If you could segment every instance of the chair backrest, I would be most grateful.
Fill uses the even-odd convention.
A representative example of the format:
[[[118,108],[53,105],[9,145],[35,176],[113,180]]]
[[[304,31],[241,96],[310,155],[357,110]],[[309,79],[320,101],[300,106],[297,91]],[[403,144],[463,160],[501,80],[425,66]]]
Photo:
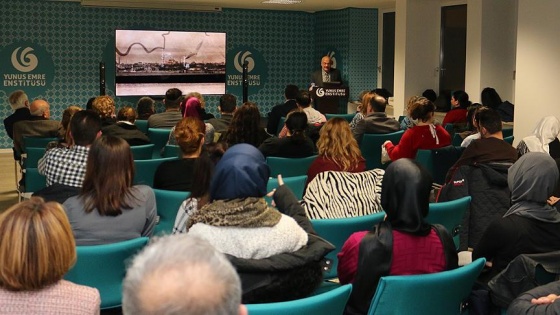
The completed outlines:
[[[453,237],[456,248],[459,248],[460,240],[459,236],[462,222],[465,214],[470,207],[471,197],[467,196],[455,200],[437,203],[430,203],[428,216],[426,217],[426,221],[432,224],[440,224],[444,226]]]
[[[132,146],[130,147],[133,157],[134,160],[148,160],[152,158],[154,144],[145,144],[147,145],[142,145]]]
[[[46,148],[47,144],[52,141],[58,141],[59,139],[55,137],[30,137],[24,136],[23,139],[23,144],[24,152],[26,152],[26,148],[34,147],[37,148]]]
[[[402,123],[402,122],[406,116],[402,115],[401,114],[398,118],[398,122],[401,123]]]
[[[43,147],[44,148],[38,147],[30,147],[26,148],[26,157],[24,161],[24,167],[27,168],[37,168],[39,159],[41,159],[44,155],[46,151],[47,150]]]
[[[162,162],[171,160],[175,160],[178,158],[159,158],[148,160],[134,160],[135,168],[135,174],[133,184],[143,184],[148,186],[153,187],[155,173],[158,167]]]
[[[508,137],[513,136],[513,128],[502,128],[502,132],[503,138],[504,138]]]
[[[415,158],[418,163],[425,167],[432,176],[434,183],[440,184],[444,184],[448,170],[452,167],[462,154],[465,148],[452,146],[449,146],[428,150],[418,150]]]
[[[352,113],[350,114],[325,114],[326,119],[328,120],[335,117],[339,117],[345,119],[349,124],[357,113]]]
[[[445,125],[444,128],[449,134],[451,138],[453,138],[455,133],[455,129],[456,129],[454,124],[450,123],[449,123]]]
[[[297,176],[306,175],[309,168],[312,163],[318,156],[314,155],[313,156],[302,158],[292,158],[270,157],[266,157],[266,162],[270,169],[271,173],[270,174],[271,177],[276,177],[279,173],[284,177],[292,177]]]
[[[334,219],[312,219],[311,222],[317,234],[327,240],[335,246],[335,249],[325,256],[331,261],[331,269],[325,273],[324,278],[327,279],[337,277],[337,270],[338,260],[336,255],[342,248],[342,246],[352,233],[362,231],[369,231],[375,225],[383,220],[385,216],[385,212],[380,212],[369,215],[357,217]]]
[[[307,179],[307,175],[300,175],[302,176],[287,177],[283,177],[284,184],[289,187],[299,201],[304,197],[303,196]],[[277,177],[271,177],[268,181],[267,186],[267,190],[269,192],[278,187],[278,181]],[[270,205],[271,198],[265,196],[265,200],[266,198]]]
[[[153,189],[156,199],[157,211],[159,219],[154,231],[154,235],[171,234],[173,229],[174,224],[178,210],[183,201],[190,196],[190,192],[162,190],[158,189]]]
[[[462,143],[464,139],[459,133],[457,133],[453,136],[451,145],[456,146],[460,146]]]
[[[381,146],[385,141],[389,140],[396,145],[400,140],[404,132],[403,130],[395,132],[386,134],[364,134],[360,145],[360,149],[362,153],[362,155],[366,160],[366,169],[369,170],[376,168],[381,168],[385,169],[388,164],[381,164]]]
[[[148,237],[142,237],[117,243],[89,246],[77,246],[77,260],[75,265],[68,272],[64,278],[75,283],[88,286],[93,287],[98,289],[101,297],[101,309],[120,306],[122,303],[122,283],[126,273],[128,260],[146,245],[148,241]]]
[[[170,145],[168,144],[164,146],[163,157],[179,157],[180,152],[180,147],[177,145]]]
[[[46,187],[46,177],[43,175],[39,174],[38,169],[36,168],[26,168],[25,173],[25,192],[30,193],[38,191]]]
[[[352,288],[352,284],[348,284],[320,294],[297,300],[282,302],[258,304],[246,304],[249,315],[270,315],[268,314],[281,315],[310,314],[333,315],[339,315],[343,313],[346,304],[351,293]]]
[[[136,119],[134,123],[138,128],[141,131],[145,134],[147,135],[148,133],[148,120],[140,120]]]
[[[387,276],[381,278],[369,309],[368,315],[379,314],[387,315],[408,314],[426,315],[430,314],[461,314],[474,283],[485,263],[485,258],[480,258],[469,264],[452,270],[429,274],[397,276]]]
[[[149,128],[148,131],[148,136],[150,140],[151,143],[154,144],[153,153],[153,157],[161,157],[161,149],[167,144],[171,130],[172,129],[158,128]]]
[[[511,136],[505,137],[504,136],[504,141],[505,141],[510,144],[513,145],[514,137],[512,134]]]
[[[276,133],[275,135],[278,136],[278,135],[282,129],[285,123],[286,117],[280,117],[277,128]]]

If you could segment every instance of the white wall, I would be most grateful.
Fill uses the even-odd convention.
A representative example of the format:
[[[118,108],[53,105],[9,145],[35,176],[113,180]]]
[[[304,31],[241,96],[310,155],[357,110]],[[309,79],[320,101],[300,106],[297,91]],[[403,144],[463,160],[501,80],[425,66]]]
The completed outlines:
[[[530,134],[536,123],[541,117],[548,115],[554,115],[560,118],[560,100],[556,99],[560,85],[560,42],[559,38],[560,30],[560,22],[558,18],[560,10],[560,1],[552,0],[519,0],[518,14],[516,75],[515,92],[515,125],[514,134],[516,143],[525,136]]]

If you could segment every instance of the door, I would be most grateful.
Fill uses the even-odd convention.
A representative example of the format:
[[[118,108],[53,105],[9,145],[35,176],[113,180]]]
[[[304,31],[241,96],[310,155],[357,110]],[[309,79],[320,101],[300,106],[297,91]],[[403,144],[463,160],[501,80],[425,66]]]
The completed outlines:
[[[443,6],[441,12],[440,62],[439,69],[439,87],[440,95],[445,95],[449,109],[450,103],[451,93],[456,90],[464,90],[465,86],[466,43],[467,15],[467,5]]]
[[[394,91],[394,70],[395,48],[395,12],[388,12],[383,14],[383,19],[382,62],[381,73],[382,71],[382,87],[388,89],[393,95]]]

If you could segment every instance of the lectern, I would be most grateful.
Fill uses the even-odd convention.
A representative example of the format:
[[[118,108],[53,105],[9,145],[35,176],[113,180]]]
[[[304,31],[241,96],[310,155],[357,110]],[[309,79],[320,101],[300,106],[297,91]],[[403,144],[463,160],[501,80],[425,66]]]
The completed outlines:
[[[318,87],[316,86],[312,88],[312,97],[314,101],[315,107],[317,110],[324,114],[338,114],[341,102],[343,100],[345,104],[348,98],[349,92],[349,88],[338,84],[338,86],[326,86]]]

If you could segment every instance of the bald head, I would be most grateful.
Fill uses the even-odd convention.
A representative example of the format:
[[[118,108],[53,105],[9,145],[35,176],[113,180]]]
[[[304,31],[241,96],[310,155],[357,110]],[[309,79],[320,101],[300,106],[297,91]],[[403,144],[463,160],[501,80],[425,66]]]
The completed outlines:
[[[368,111],[371,112],[385,112],[387,101],[385,98],[377,94],[375,94],[371,99],[369,103]]]
[[[32,116],[37,116],[42,117],[46,119],[50,119],[50,107],[48,102],[44,100],[40,99],[38,99],[31,102],[30,107],[30,112]]]

